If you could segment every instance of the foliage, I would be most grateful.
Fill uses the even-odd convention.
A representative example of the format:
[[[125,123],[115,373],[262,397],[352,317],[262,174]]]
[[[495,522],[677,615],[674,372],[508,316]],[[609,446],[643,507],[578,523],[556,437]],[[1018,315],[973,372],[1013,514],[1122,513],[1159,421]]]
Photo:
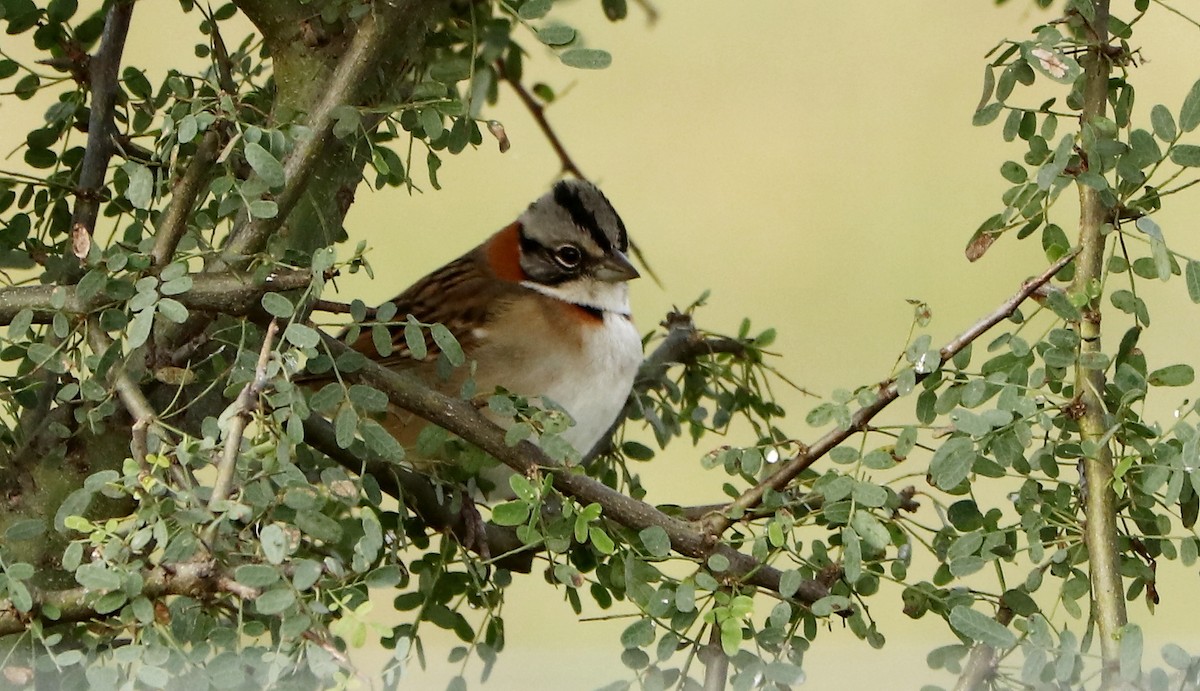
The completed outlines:
[[[553,101],[554,90],[525,76],[531,45],[543,45],[568,67],[604,68],[612,58],[555,17],[551,0],[429,4],[424,10],[362,0],[248,1],[208,9],[182,0],[178,11],[196,20],[201,73],[170,70],[159,85],[106,45],[133,4],[115,0],[87,12],[71,0],[0,0],[0,23],[32,43],[38,63],[0,51],[5,98],[55,97],[20,151],[29,171],[0,173],[0,261],[4,320],[3,477],[12,497],[0,513],[0,654],[8,683],[156,687],[340,687],[356,683],[350,650],[379,641],[395,651],[382,676],[389,687],[432,653],[488,671],[506,645],[505,588],[535,561],[576,614],[588,604],[631,617],[619,640],[632,677],[610,687],[699,688],[700,666],[742,688],[787,688],[802,681],[804,657],[822,630],[836,621],[876,648],[887,641],[870,610],[898,594],[908,617],[940,617],[954,643],[930,652],[929,665],[963,675],[959,684],[1038,688],[1124,683],[1156,688],[1196,686],[1200,660],[1174,644],[1161,651],[1166,668],[1142,670],[1142,629],[1122,620],[1114,655],[1100,639],[1108,601],[1092,596],[1101,552],[1088,527],[1110,516],[1124,599],[1156,603],[1157,566],[1166,559],[1191,567],[1200,555],[1200,435],[1191,403],[1167,423],[1143,418],[1150,395],[1194,382],[1191,365],[1158,361],[1138,345],[1151,320],[1139,283],[1181,277],[1192,300],[1200,303],[1200,262],[1173,251],[1154,217],[1171,195],[1193,186],[1200,161],[1200,83],[1144,116],[1135,108],[1133,32],[1153,6],[1139,0],[1128,17],[1107,16],[1107,2],[1072,0],[1027,40],[1004,42],[991,53],[975,125],[1002,122],[1002,137],[1026,149],[999,169],[1009,188],[966,247],[974,260],[1002,236],[1037,237],[1065,287],[1032,285],[983,325],[1005,324],[975,348],[982,327],[941,348],[919,330],[928,325],[928,306],[916,304],[912,338],[885,382],[836,392],[806,413],[806,424],[827,431],[810,445],[791,429],[771,387],[786,384],[770,363],[773,329],[719,338],[692,325],[704,297],[646,337],[650,354],[613,441],[592,454],[561,439],[571,420],[550,401],[464,387],[463,395],[506,424],[498,444],[483,425],[431,431],[406,450],[376,421],[392,404],[427,413],[430,400],[386,380],[362,357],[323,337],[311,315],[335,272],[372,271],[362,243],[342,260],[326,240],[340,237],[344,188],[322,207],[321,179],[365,179],[376,187],[437,188],[442,161],[505,134],[485,113],[507,83],[536,105]],[[727,500],[708,507],[648,507],[636,467],[674,443],[708,444],[738,440],[699,455],[699,466],[720,477]],[[367,330],[382,353],[392,347],[387,326],[401,326],[410,353],[435,352],[444,371],[472,366],[446,327],[355,301],[347,341]],[[289,55],[270,11],[304,25],[300,64],[316,59],[326,93],[347,93],[342,103],[288,90]],[[369,27],[424,12],[429,34],[393,54],[371,43]],[[1092,190],[1107,222],[1072,239],[1062,193],[1074,187]],[[530,472],[502,475],[512,496],[480,507],[490,522],[481,536],[466,489],[485,489],[497,462]],[[338,61],[357,46],[404,78],[347,83]],[[909,422],[871,426],[872,416],[899,396],[914,402]],[[240,8],[260,27],[230,50],[221,33]],[[1125,330],[1101,351],[1088,330],[1101,310]],[[423,631],[448,629],[462,642],[447,653],[426,649]],[[103,115],[104,67],[117,69],[111,123]],[[399,624],[381,625],[371,609],[389,596]],[[625,1],[600,3],[610,21],[626,17]],[[1080,282],[1090,256],[1102,256],[1102,274]],[[320,222],[299,211],[305,193]],[[80,212],[95,203],[101,221]]]

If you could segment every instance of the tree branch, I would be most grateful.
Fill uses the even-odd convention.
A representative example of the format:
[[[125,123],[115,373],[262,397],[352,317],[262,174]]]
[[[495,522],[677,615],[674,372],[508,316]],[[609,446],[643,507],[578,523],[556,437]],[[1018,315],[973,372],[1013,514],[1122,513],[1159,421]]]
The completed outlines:
[[[984,691],[987,687],[987,682],[993,678],[996,667],[996,650],[991,646],[984,643],[976,643],[971,649],[966,662],[963,666],[963,670],[955,686],[953,691]],[[1001,605],[994,619],[1003,626],[1007,626],[1013,618],[1013,612],[1007,607]]]
[[[555,489],[585,504],[596,502],[602,506],[604,516],[634,531],[656,526],[665,530],[676,553],[702,562],[715,553],[729,560],[729,569],[716,576],[779,592],[781,572],[715,539],[692,524],[670,516],[643,502],[627,496],[550,458],[528,439],[510,447],[505,441],[505,431],[486,418],[469,402],[448,397],[427,388],[410,374],[392,371],[363,358],[361,370],[343,373],[347,378],[365,383],[384,392],[393,404],[466,439],[519,473],[531,478],[546,473],[552,474]],[[809,605],[829,593],[828,582],[812,580],[803,584],[793,598]],[[352,352],[346,345],[322,333],[323,341],[334,359]]]
[[[1075,375],[1075,391],[1082,410],[1078,423],[1085,450],[1083,455],[1084,533],[1088,553],[1093,609],[1102,656],[1102,687],[1107,688],[1118,682],[1120,662],[1120,632],[1127,620],[1120,566],[1116,498],[1112,487],[1113,459],[1106,435],[1110,423],[1102,397],[1106,384],[1104,370],[1080,367],[1077,360]],[[1098,191],[1077,181],[1080,204],[1080,255],[1071,291],[1088,296],[1091,286],[1103,281],[1105,260],[1105,238],[1102,231],[1110,218],[1110,212]],[[1083,61],[1084,77],[1081,126],[1086,128],[1105,116],[1111,67],[1108,55],[1109,0],[1092,0],[1096,16],[1090,25],[1092,37]],[[1080,357],[1101,351],[1101,303],[1098,295],[1084,307],[1079,325]]]
[[[269,383],[266,371],[278,326],[277,320],[272,319],[263,340],[253,379],[244,386],[233,404],[235,411],[231,419],[217,471],[217,477],[212,489],[208,506],[210,510],[215,512],[217,504],[228,498],[230,491],[244,432],[252,416],[252,412],[257,405],[259,396],[265,391]]]
[[[115,365],[108,369],[108,378],[112,383],[118,397],[135,421],[144,426],[151,425],[158,419],[158,413],[146,398],[142,391],[121,365]],[[106,350],[113,347],[113,343],[100,327],[100,322],[94,317],[89,317],[88,322],[88,340],[91,345],[92,354],[103,355]]]
[[[504,68],[502,61],[498,60],[493,63],[498,77],[511,87],[535,121],[554,151],[560,162],[562,173],[569,174],[581,179],[587,179],[573,160],[555,131],[548,121],[545,114],[545,108],[518,80],[511,77]]]
[[[324,153],[336,121],[335,112],[340,107],[355,102],[359,91],[378,61],[403,16],[403,12],[390,8],[379,7],[365,15],[327,85],[322,98],[312,111],[308,119],[309,135],[299,140],[284,164],[285,185],[275,199],[279,211],[273,218],[252,220],[234,229],[222,253],[205,268],[209,271],[220,271],[232,267],[244,266],[249,257],[262,249],[270,237],[280,228],[304,193],[310,176]]]
[[[172,191],[171,199],[160,218],[151,253],[154,268],[161,268],[170,262],[179,243],[186,232],[188,221],[197,200],[205,188],[209,172],[216,160],[225,139],[223,126],[215,125],[203,137],[184,173],[176,183]]]
[[[350,450],[338,446],[332,425],[315,413],[305,421],[305,442],[351,472],[370,475],[384,493],[397,499],[416,514],[427,525],[440,532],[450,532],[466,549],[474,546],[467,533],[470,529],[463,513],[454,506],[450,494],[440,490],[430,479],[399,464],[382,459],[360,457]],[[531,572],[535,546],[526,545],[517,538],[515,530],[487,522],[483,538],[495,565],[517,572],[526,573]]]
[[[90,240],[98,215],[102,189],[113,150],[114,121],[113,114],[119,89],[118,74],[134,5],[133,0],[117,0],[109,7],[98,51],[89,64],[91,92],[90,112],[88,126],[88,141],[80,168],[76,203],[72,216],[71,226],[73,239],[84,233]]]
[[[214,561],[162,564],[142,574],[144,581],[141,594],[152,600],[168,596],[181,595],[202,599],[217,593],[226,592],[244,600],[252,600],[260,594],[257,590],[237,583],[231,576],[218,569]],[[0,636],[20,633],[26,630],[30,620],[59,623],[79,622],[109,615],[99,613],[94,608],[95,591],[82,587],[67,590],[53,591],[30,588],[35,607],[30,612],[22,613],[15,608],[10,600],[0,600]],[[43,612],[48,606],[57,610],[58,616],[52,620]]]
[[[709,624],[710,630],[709,642],[703,648],[705,671],[703,691],[725,691],[728,674],[729,658],[724,651],[721,639],[721,629],[718,622],[714,621]]]
[[[293,269],[273,272],[258,282],[251,274],[236,272],[192,275],[193,286],[183,293],[171,296],[191,310],[219,312],[235,315],[244,315],[256,307],[266,292],[295,290],[306,287],[313,280],[310,270]],[[0,324],[9,324],[21,310],[32,310],[34,323],[48,323],[57,312],[75,315],[87,315],[111,303],[111,298],[99,294],[86,299],[80,298],[74,285],[47,285],[0,288]],[[61,290],[65,296],[61,307],[56,308],[54,294]]]
[[[720,535],[745,513],[760,505],[768,491],[780,491],[792,480],[816,461],[850,436],[864,430],[871,419],[900,396],[895,380],[885,380],[878,385],[878,393],[875,401],[853,413],[849,426],[833,430],[781,465],[775,472],[741,495],[721,514],[713,514],[705,521],[710,535],[715,537]],[[1026,281],[1018,291],[996,309],[943,347],[939,352],[939,367],[996,324],[1012,315],[1017,307],[1073,260],[1079,250],[1077,249],[1066,254],[1035,278]],[[927,373],[917,373],[916,383],[923,380],[938,368],[931,368]]]

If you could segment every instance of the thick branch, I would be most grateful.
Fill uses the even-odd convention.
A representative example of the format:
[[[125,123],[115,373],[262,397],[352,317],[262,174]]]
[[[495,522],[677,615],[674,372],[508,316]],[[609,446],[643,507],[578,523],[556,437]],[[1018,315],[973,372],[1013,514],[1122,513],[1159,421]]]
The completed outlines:
[[[848,426],[833,430],[781,465],[777,471],[738,497],[723,514],[713,514],[707,522],[711,535],[720,535],[745,513],[760,505],[768,491],[780,491],[792,480],[816,461],[852,435],[866,429],[871,419],[900,396],[895,380],[886,380],[878,385],[879,391],[875,401],[853,413]],[[1077,250],[1065,255],[1036,277],[1025,282],[1017,292],[991,313],[944,346],[939,352],[939,367],[995,325],[1013,314],[1019,305],[1027,299],[1074,259]],[[920,382],[937,368],[931,368],[927,373],[917,373],[916,381]]]
[[[212,561],[161,565],[142,574],[144,583],[141,594],[152,600],[168,596],[181,595],[197,598],[207,598],[222,591],[246,600],[258,597],[258,591],[239,584],[230,576],[220,571]],[[50,621],[41,613],[47,606],[59,610],[55,623],[78,622],[108,616],[96,612],[91,601],[95,599],[93,591],[83,587],[69,590],[53,591],[32,590],[34,605],[32,612],[22,613],[14,609],[10,600],[0,600],[0,636],[24,632],[31,620]]]
[[[210,172],[225,139],[222,126],[214,126],[203,137],[187,168],[172,190],[171,199],[159,220],[151,253],[154,267],[160,268],[169,262],[187,229],[187,224],[196,201],[205,188]]]
[[[710,630],[709,642],[704,647],[702,651],[705,666],[704,691],[724,691],[728,676],[729,658],[724,651],[721,639],[721,628],[716,621],[709,624]]]
[[[111,5],[107,15],[99,49],[90,62],[91,101],[88,128],[88,142],[80,168],[76,203],[72,216],[72,235],[82,232],[89,236],[93,233],[98,214],[101,197],[100,191],[103,186],[109,161],[113,152],[113,113],[119,89],[118,74],[134,5],[133,0],[118,0]]]
[[[1093,608],[1101,650],[1103,687],[1109,687],[1118,682],[1120,649],[1119,634],[1127,619],[1120,569],[1116,498],[1112,488],[1113,461],[1109,444],[1105,439],[1109,423],[1101,396],[1105,386],[1105,373],[1102,369],[1085,368],[1076,364],[1075,391],[1083,411],[1078,421],[1081,436],[1084,441],[1085,540],[1088,552]],[[1089,294],[1091,286],[1102,282],[1105,260],[1105,238],[1101,231],[1111,216],[1099,192],[1083,183],[1077,183],[1080,202],[1080,254],[1072,290],[1081,295]],[[1094,0],[1095,18],[1091,25],[1092,39],[1083,62],[1084,74],[1082,125],[1087,128],[1105,115],[1111,66],[1107,56],[1109,0]],[[1083,308],[1079,328],[1081,362],[1085,354],[1101,352],[1101,298],[1095,297]]]
[[[376,458],[360,458],[349,450],[338,446],[332,424],[315,414],[305,421],[305,441],[317,450],[352,472],[370,475],[383,492],[399,500],[418,515],[425,524],[439,531],[451,533],[467,548],[474,546],[468,535],[470,528],[463,513],[454,506],[450,496],[440,491],[428,478],[398,464]],[[497,566],[521,573],[528,573],[532,570],[533,547],[525,545],[517,538],[515,530],[489,523],[484,525],[484,541]]]
[[[212,274],[193,274],[193,287],[181,294],[171,296],[191,310],[219,312],[234,315],[243,315],[256,307],[264,294],[273,291],[285,291],[305,288],[313,277],[309,270],[282,270],[271,273],[259,283],[250,274],[235,272]],[[22,309],[33,310],[34,323],[48,323],[56,312],[77,315],[89,314],[113,301],[104,295],[96,295],[86,300],[78,296],[76,287],[60,285],[40,285],[5,288],[0,289],[0,324],[9,324]],[[64,297],[61,308],[55,308],[54,293],[63,290]]]
[[[286,184],[276,198],[278,212],[273,218],[253,220],[235,229],[220,256],[207,269],[211,271],[219,271],[229,267],[244,265],[248,258],[262,249],[271,235],[280,228],[304,193],[310,177],[324,153],[336,121],[335,110],[356,101],[360,90],[378,61],[404,14],[395,9],[382,7],[365,15],[329,82],[320,101],[311,112],[308,121],[309,135],[299,140],[284,164]]]
[[[515,471],[530,477],[550,472],[557,490],[585,504],[596,502],[602,506],[604,516],[634,531],[656,526],[665,530],[676,553],[701,561],[716,553],[727,558],[731,566],[721,576],[778,592],[781,572],[707,535],[695,525],[667,515],[650,505],[627,496],[587,476],[565,467],[549,457],[537,446],[527,440],[511,447],[505,441],[505,431],[488,420],[469,402],[448,397],[425,387],[410,374],[392,371],[365,359],[360,370],[344,375],[384,391],[392,403],[470,441]],[[811,603],[828,594],[828,586],[823,582],[809,581],[793,596],[802,602]],[[324,341],[334,358],[351,352],[348,347],[330,336],[323,335]]]

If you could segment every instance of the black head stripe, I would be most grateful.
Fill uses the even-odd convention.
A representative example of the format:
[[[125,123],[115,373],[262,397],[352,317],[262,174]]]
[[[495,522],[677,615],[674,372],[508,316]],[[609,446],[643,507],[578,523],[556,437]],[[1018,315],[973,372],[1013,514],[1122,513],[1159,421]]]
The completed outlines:
[[[554,190],[554,199],[556,203],[567,211],[573,222],[580,228],[587,231],[598,246],[605,252],[611,252],[613,248],[609,239],[600,227],[594,213],[588,209],[572,186],[563,181],[556,184]],[[622,227],[620,235],[624,236],[624,231]]]

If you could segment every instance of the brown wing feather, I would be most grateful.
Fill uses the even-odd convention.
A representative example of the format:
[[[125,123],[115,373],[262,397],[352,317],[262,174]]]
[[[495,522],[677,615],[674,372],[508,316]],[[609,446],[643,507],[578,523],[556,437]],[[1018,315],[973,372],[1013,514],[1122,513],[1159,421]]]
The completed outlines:
[[[486,326],[507,303],[504,294],[524,290],[517,285],[497,279],[488,267],[481,250],[477,248],[419,280],[391,301],[396,307],[396,324],[388,326],[394,351],[387,357],[379,357],[369,328],[365,329],[350,346],[384,365],[392,366],[414,366],[420,363],[412,358],[404,336],[404,321],[409,314],[424,324],[441,323],[452,333],[469,357],[478,340],[477,330]],[[434,360],[440,351],[426,332],[427,361]]]

